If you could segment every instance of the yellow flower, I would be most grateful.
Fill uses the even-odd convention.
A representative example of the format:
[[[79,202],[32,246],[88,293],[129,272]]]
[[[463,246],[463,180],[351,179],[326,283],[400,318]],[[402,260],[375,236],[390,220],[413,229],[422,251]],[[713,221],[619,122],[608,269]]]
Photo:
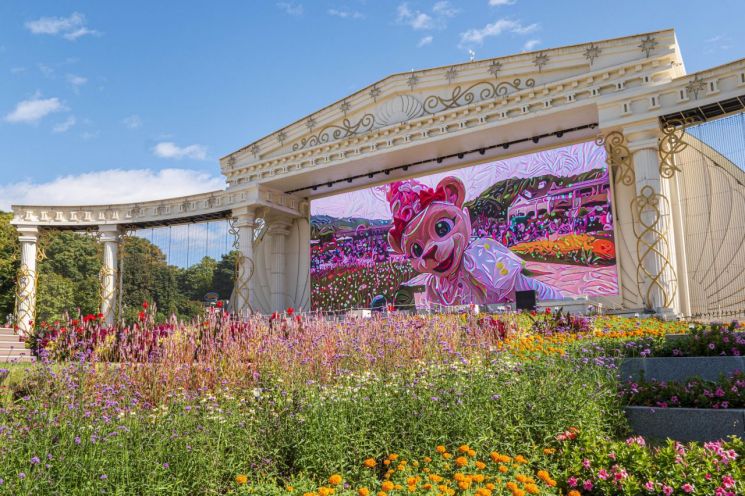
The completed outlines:
[[[329,484],[334,485],[338,485],[343,481],[342,476],[338,474],[335,474],[330,476],[328,480]]]
[[[486,464],[484,462],[480,461],[476,461],[475,464],[476,468],[480,470],[483,470],[485,467],[486,469]]]
[[[514,460],[515,460],[516,463],[520,464],[524,464],[528,463],[528,460],[521,455],[517,455]]]
[[[329,496],[333,494],[334,494],[335,490],[333,488],[327,487],[323,486],[325,487],[320,487],[318,491],[319,495],[320,496]]]
[[[248,480],[247,476],[243,474],[240,474],[235,476],[235,482],[239,485],[244,485],[246,484]]]
[[[444,453],[443,452],[443,456],[445,459],[449,459],[452,458],[453,455],[450,453],[446,453],[448,452]]]
[[[533,483],[531,483],[525,485],[525,489],[528,493],[533,494],[538,494],[541,492],[540,491],[537,485]]]
[[[464,480],[459,482],[458,481],[458,486],[460,489],[465,491],[466,490],[470,487],[471,483],[470,481]]]
[[[465,445],[461,445],[458,449],[459,452],[463,453],[467,453],[469,450],[470,449],[469,446],[464,444]]]
[[[475,457],[476,455],[476,454],[475,450],[471,449],[470,448],[467,452],[467,454],[471,457]]]
[[[397,454],[393,453],[388,456],[388,458],[393,461],[394,461],[399,458],[399,455]]]
[[[358,496],[368,496],[370,495],[370,491],[369,490],[367,487],[362,487],[357,490]]]
[[[446,450],[445,446],[441,445],[438,445],[436,448],[436,450],[437,452],[442,454],[446,452]]]
[[[508,470],[509,470],[507,466],[503,465],[500,464],[498,468],[499,472],[504,473],[508,472]]]
[[[425,463],[429,463],[433,460],[430,457],[426,456],[423,459],[423,460]]]
[[[368,468],[374,468],[376,465],[377,464],[375,459],[371,458],[367,458],[364,462],[364,465]]]
[[[467,465],[468,463],[468,461],[466,457],[460,456],[455,459],[455,462],[456,466],[461,467],[463,467]]]
[[[555,453],[557,451],[553,448],[544,448],[543,452],[544,452],[545,455],[551,455]]]
[[[485,477],[483,474],[475,474],[471,476],[474,482],[475,481],[477,483],[481,483],[484,481]]]
[[[393,490],[395,486],[393,483],[393,482],[387,480],[382,483],[381,488],[382,490],[387,492]]]
[[[575,490],[571,490],[567,495],[568,496],[581,496],[581,493],[579,491]]]
[[[289,492],[293,492],[294,491],[294,487],[290,485],[291,486],[286,486],[286,490]]]

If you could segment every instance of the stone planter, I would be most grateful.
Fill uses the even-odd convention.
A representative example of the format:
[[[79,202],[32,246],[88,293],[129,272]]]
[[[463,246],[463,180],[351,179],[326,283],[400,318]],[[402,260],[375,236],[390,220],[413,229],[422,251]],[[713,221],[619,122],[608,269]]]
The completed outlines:
[[[663,408],[639,406],[630,406],[625,408],[625,414],[635,434],[650,438],[659,439],[669,438],[681,442],[690,441],[707,442],[726,438],[733,435],[745,440],[745,409],[709,409],[687,408]]]
[[[643,372],[644,379],[648,380],[684,382],[693,377],[699,377],[705,380],[712,381],[718,380],[721,375],[730,375],[737,371],[745,371],[745,357],[727,356],[714,356],[710,357],[670,357],[648,358],[629,358],[622,361],[618,375],[621,381],[639,380]]]

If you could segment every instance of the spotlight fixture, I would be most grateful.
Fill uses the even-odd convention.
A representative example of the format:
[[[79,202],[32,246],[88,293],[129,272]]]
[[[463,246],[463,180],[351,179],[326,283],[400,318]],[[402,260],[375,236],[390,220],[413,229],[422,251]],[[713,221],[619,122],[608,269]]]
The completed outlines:
[[[442,163],[443,162],[443,158],[442,157],[438,157],[436,160],[438,164]]]
[[[312,188],[312,190],[316,191],[318,187],[317,185],[313,185]]]
[[[484,155],[486,151],[485,148],[481,148],[480,150],[479,148],[479,153],[480,155]]]
[[[460,152],[462,153],[458,153],[457,156],[460,160],[461,159],[464,157],[464,153]]]
[[[373,178],[374,176],[374,174],[373,173],[369,173],[368,176],[368,178]]]
[[[407,165],[403,166],[402,169],[403,171],[407,171],[409,166]]]
[[[348,178],[347,181],[348,183],[352,183],[353,179],[352,178]]]
[[[331,188],[333,184],[332,182],[329,182],[327,185],[328,188]]]
[[[538,136],[532,138],[533,143],[537,144],[538,142],[539,144],[540,137]]]
[[[503,149],[505,149],[505,150],[509,148],[510,144],[509,143],[506,143],[502,144]]]
[[[557,131],[555,134],[555,135],[557,138],[561,138],[563,135],[563,131]]]
[[[390,169],[386,169],[384,172],[385,175],[390,175],[390,171],[391,173]]]

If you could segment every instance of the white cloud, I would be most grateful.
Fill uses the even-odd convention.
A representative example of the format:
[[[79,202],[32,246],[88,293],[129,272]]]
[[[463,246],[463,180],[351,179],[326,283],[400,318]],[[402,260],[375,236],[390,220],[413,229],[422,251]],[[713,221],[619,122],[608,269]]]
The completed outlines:
[[[29,99],[17,103],[15,109],[5,116],[5,121],[12,123],[27,123],[32,124],[38,122],[46,116],[52,113],[64,110],[65,108],[62,104],[59,99],[55,97],[44,99],[37,95]]]
[[[290,2],[279,2],[275,5],[282,10],[287,14],[293,16],[301,16],[304,11],[303,4],[297,4]]]
[[[87,83],[88,79],[82,76],[71,74],[67,74],[66,77],[67,82],[72,85],[76,87],[82,86],[83,85]]]
[[[188,158],[196,160],[202,160],[206,159],[206,148],[202,145],[194,144],[183,147],[178,146],[172,142],[160,142],[153,148],[153,152],[157,157],[171,159],[177,159]]]
[[[516,0],[489,0],[489,5],[492,6],[499,6],[512,5],[516,3]]]
[[[480,29],[474,28],[461,33],[461,37],[459,45],[462,48],[477,45],[482,45],[485,38],[497,36],[505,32],[509,32],[522,35],[528,34],[534,32],[539,28],[539,24],[536,23],[528,25],[524,25],[519,21],[504,18],[498,20],[493,23],[487,25]]]
[[[448,1],[443,0],[435,3],[432,10],[436,15],[447,17],[453,17],[459,13],[459,10],[451,5]]]
[[[73,116],[69,116],[66,120],[62,122],[55,125],[52,129],[54,133],[63,133],[67,131],[71,128],[76,124],[76,118]]]
[[[525,42],[523,46],[523,50],[526,51],[531,51],[540,44],[540,40],[538,39],[530,39]]]
[[[116,169],[59,177],[48,182],[40,183],[25,181],[0,185],[0,210],[9,210],[10,204],[43,205],[84,205],[125,203],[169,198],[217,190],[225,188],[224,179],[202,172],[171,168],[158,171],[148,169],[130,170]]]
[[[415,30],[445,29],[449,19],[457,15],[460,11],[452,5],[449,1],[442,0],[434,3],[430,14],[419,10],[412,10],[407,2],[399,4],[396,10],[396,17],[395,21],[399,24],[406,25]]]
[[[85,35],[95,35],[99,34],[96,30],[89,29],[86,25],[85,15],[75,12],[68,17],[42,17],[36,20],[26,22],[25,26],[32,34],[59,35],[68,40],[73,41]]]
[[[27,71],[28,70],[24,67],[14,67],[10,69],[11,74],[19,74]]]
[[[422,38],[418,42],[417,46],[419,47],[423,47],[432,43],[433,40],[433,36],[426,36]]]
[[[364,19],[365,15],[357,11],[340,10],[332,8],[327,11],[329,15],[337,17],[344,19]]]
[[[123,119],[122,122],[124,126],[130,129],[136,129],[142,126],[142,120],[138,115],[134,114]]]

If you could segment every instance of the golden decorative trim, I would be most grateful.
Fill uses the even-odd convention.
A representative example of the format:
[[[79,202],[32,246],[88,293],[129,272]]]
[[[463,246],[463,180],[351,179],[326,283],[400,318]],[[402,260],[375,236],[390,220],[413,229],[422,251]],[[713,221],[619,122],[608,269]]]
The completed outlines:
[[[631,207],[635,217],[634,232],[637,239],[637,281],[645,308],[653,309],[653,293],[657,291],[662,295],[661,307],[671,308],[675,295],[675,287],[674,283],[669,289],[664,283],[664,274],[669,271],[675,280],[675,269],[670,260],[670,247],[661,223],[662,212],[668,212],[670,208],[668,199],[654,190],[651,186],[645,185],[632,201]],[[645,284],[641,281],[646,281],[646,288],[641,287]],[[655,268],[650,269],[648,265]]]
[[[15,325],[18,326],[23,322],[34,322],[35,318],[36,297],[35,292],[37,280],[37,271],[31,271],[26,264],[22,264],[19,268],[17,274],[15,294],[16,299],[15,306]]]
[[[661,124],[661,129],[662,135],[659,140],[658,144],[658,148],[660,167],[659,171],[661,176],[668,179],[673,177],[676,172],[681,172],[680,168],[675,165],[675,155],[685,150],[688,146],[684,139],[687,128],[697,124],[701,123],[701,118],[693,116],[682,119],[671,119]]]
[[[102,313],[104,309],[104,303],[108,301],[114,310],[116,306],[116,302],[113,301],[116,291],[116,287],[117,283],[116,278],[116,271],[112,268],[102,264],[99,274],[99,308]]]
[[[606,162],[612,173],[615,183],[620,182],[625,185],[630,186],[635,183],[635,174],[632,162],[632,155],[629,150],[624,135],[619,131],[613,131],[605,135],[600,135],[596,138],[595,143],[606,148]]]
[[[249,283],[255,272],[255,265],[253,259],[245,256],[240,250],[240,230],[236,225],[237,219],[231,217],[228,221],[228,229],[230,234],[234,236],[233,243],[233,248],[237,253],[234,270],[233,284],[234,284],[232,293],[234,306],[233,310],[247,308],[253,313],[253,308],[250,302]]]

